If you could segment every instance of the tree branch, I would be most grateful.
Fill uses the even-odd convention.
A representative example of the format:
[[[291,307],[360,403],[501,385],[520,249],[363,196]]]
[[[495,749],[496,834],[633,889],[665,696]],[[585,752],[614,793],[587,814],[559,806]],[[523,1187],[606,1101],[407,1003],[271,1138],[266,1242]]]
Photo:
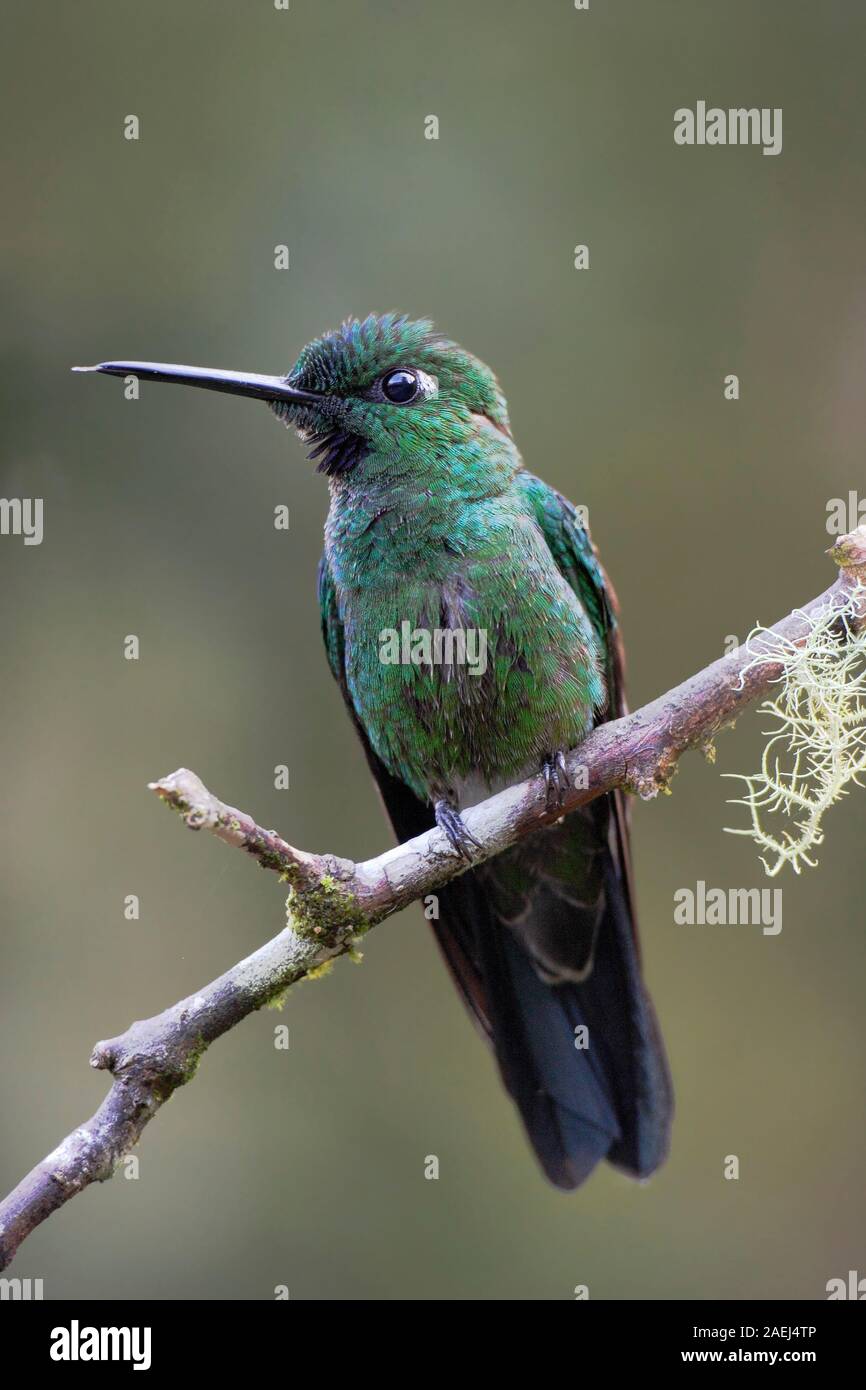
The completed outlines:
[[[36,1166],[0,1205],[0,1270],[8,1265],[24,1238],[54,1211],[93,1182],[107,1180],[165,1101],[191,1078],[206,1047],[248,1015],[276,999],[301,978],[312,976],[349,949],[369,928],[414,901],[435,891],[467,868],[437,828],[363,863],[294,849],[275,832],[260,828],[251,817],[219,801],[193,772],[182,769],[149,786],[194,829],[207,828],[228,844],[239,846],[289,884],[288,925],[284,931],[195,994],[94,1048],[90,1066],[110,1072],[114,1081],[100,1108]],[[742,646],[635,713],[598,727],[566,760],[572,785],[563,802],[564,813],[618,787],[650,799],[666,786],[683,751],[709,747],[715,734],[735,719],[742,709],[768,692],[780,669],[772,663],[751,663],[757,648]],[[544,782],[538,775],[462,813],[467,828],[480,845],[475,863],[495,856],[550,819]],[[841,608],[856,594],[861,628],[866,620],[866,568],[866,526],[837,541],[829,552],[841,569],[836,582],[825,593],[776,624],[771,633],[800,644],[808,633],[807,616],[828,603]]]

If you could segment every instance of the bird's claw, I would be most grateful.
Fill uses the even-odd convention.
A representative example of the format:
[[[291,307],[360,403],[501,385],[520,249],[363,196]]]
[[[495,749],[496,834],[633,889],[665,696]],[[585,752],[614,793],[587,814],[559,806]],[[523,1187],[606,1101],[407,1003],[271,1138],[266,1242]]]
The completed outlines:
[[[459,811],[448,801],[443,799],[436,802],[434,809],[436,823],[446,836],[453,849],[468,863],[473,863],[472,849],[482,849],[481,845],[469,831],[463,821]]]
[[[550,813],[560,810],[563,804],[566,793],[571,788],[571,784],[566,765],[564,752],[560,750],[553,754],[546,755],[542,763],[542,772],[545,780],[546,790],[546,809]]]

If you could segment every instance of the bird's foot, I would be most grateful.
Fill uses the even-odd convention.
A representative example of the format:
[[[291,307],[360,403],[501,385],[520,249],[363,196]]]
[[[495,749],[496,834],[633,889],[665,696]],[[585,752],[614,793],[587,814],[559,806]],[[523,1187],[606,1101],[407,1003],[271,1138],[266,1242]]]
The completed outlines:
[[[458,809],[447,798],[435,801],[434,810],[436,824],[445,834],[454,850],[469,863],[473,862],[472,848],[480,849],[481,845],[469,831],[465,825]]]
[[[546,802],[548,814],[561,809],[566,793],[571,788],[571,783],[566,766],[564,752],[560,750],[553,754],[547,754],[542,761],[542,772],[544,776],[546,788]]]

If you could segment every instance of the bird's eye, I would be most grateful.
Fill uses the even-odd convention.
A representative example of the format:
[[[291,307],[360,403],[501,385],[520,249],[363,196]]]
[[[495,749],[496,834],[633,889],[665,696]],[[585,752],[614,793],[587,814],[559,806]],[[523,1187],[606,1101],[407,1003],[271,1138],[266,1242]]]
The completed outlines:
[[[386,399],[393,403],[400,404],[408,404],[416,398],[420,389],[418,378],[415,373],[405,369],[399,369],[388,373],[382,380],[381,388]]]

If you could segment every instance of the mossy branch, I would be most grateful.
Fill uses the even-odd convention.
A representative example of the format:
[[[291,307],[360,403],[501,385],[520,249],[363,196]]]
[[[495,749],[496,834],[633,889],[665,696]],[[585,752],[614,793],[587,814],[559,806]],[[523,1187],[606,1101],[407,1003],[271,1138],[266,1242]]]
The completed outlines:
[[[768,876],[775,876],[788,864],[796,873],[817,863],[817,852],[824,841],[824,815],[866,775],[866,630],[850,633],[850,620],[857,618],[864,595],[859,588],[852,592],[847,608],[830,608],[810,614],[808,638],[797,648],[781,641],[774,642],[774,659],[782,664],[775,697],[759,705],[759,713],[773,720],[763,752],[760,770],[752,774],[726,774],[745,783],[745,795],[734,802],[748,807],[751,822],[747,828],[726,828],[728,833],[750,836],[764,853],[760,857]],[[762,639],[763,652],[754,659],[761,664],[767,661],[767,631],[758,627],[749,640]]]
[[[122,1036],[96,1044],[90,1065],[110,1073],[114,1081],[100,1108],[36,1166],[0,1205],[0,1270],[8,1265],[23,1240],[52,1213],[93,1182],[107,1180],[165,1101],[194,1075],[202,1054],[215,1040],[253,1012],[279,998],[300,979],[321,973],[336,957],[352,950],[361,934],[410,903],[434,892],[467,868],[437,828],[363,863],[298,850],[244,813],[217,800],[194,773],[182,769],[150,786],[193,829],[207,828],[224,841],[241,848],[289,884],[288,925],[280,934],[207,986],[153,1018],[134,1023]],[[758,698],[766,695],[781,672],[775,642],[797,647],[806,641],[816,613],[838,610],[847,614],[841,639],[866,625],[866,526],[837,541],[830,553],[841,570],[832,588],[766,631],[766,660],[756,661],[755,639],[629,716],[600,726],[566,759],[573,786],[563,801],[564,814],[618,787],[650,798],[666,787],[684,750],[709,747],[715,734]],[[539,776],[514,786],[463,813],[466,826],[479,845],[476,862],[495,856],[549,820],[544,780]]]

